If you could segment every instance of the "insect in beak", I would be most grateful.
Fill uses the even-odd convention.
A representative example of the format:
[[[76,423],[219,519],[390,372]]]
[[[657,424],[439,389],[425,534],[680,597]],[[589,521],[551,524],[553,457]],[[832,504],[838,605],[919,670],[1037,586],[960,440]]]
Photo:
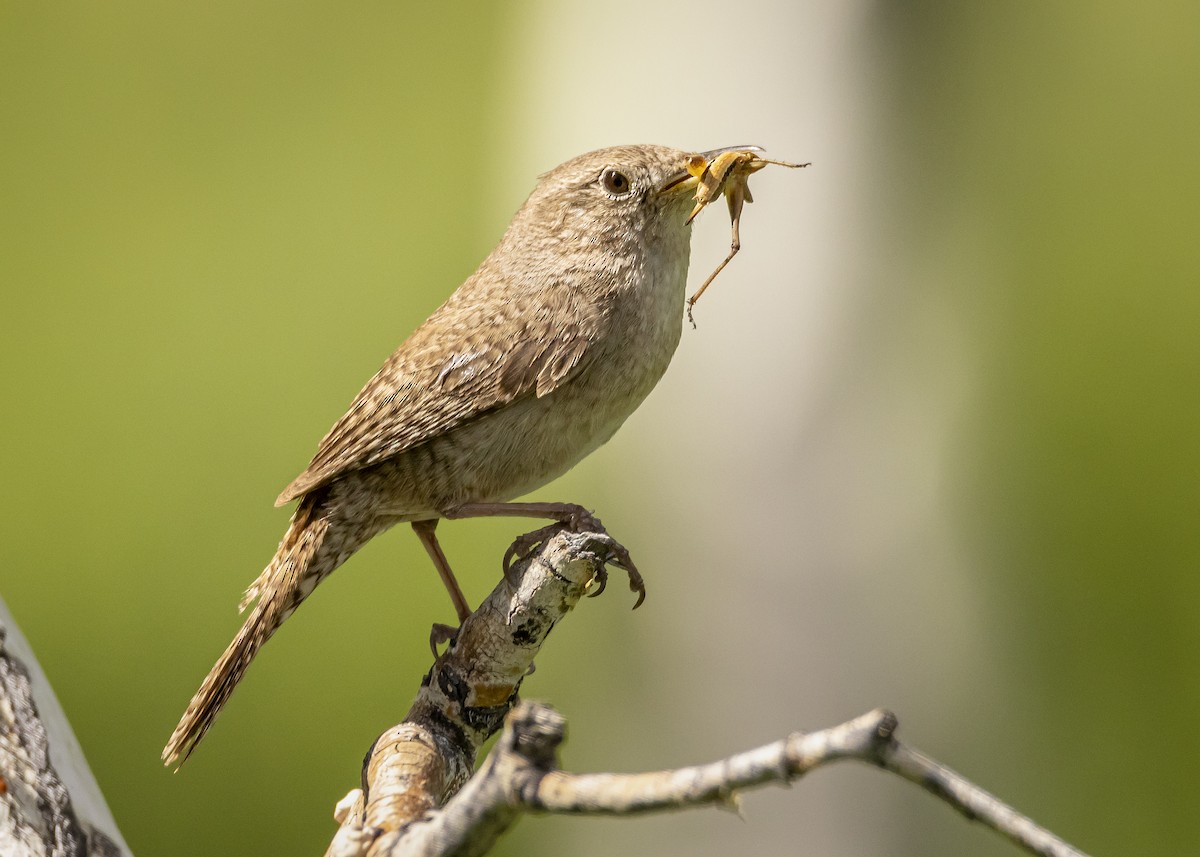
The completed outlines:
[[[760,147],[744,146],[717,150],[692,156],[687,165],[688,175],[697,180],[695,199],[696,203],[686,222],[690,223],[711,202],[723,194],[726,198],[732,224],[732,239],[730,252],[694,294],[687,299],[687,317],[694,329],[693,307],[703,293],[717,276],[740,250],[739,226],[743,204],[754,202],[748,186],[749,176],[770,164],[791,168],[807,167],[810,163],[796,164],[763,158],[758,153],[763,151]]]

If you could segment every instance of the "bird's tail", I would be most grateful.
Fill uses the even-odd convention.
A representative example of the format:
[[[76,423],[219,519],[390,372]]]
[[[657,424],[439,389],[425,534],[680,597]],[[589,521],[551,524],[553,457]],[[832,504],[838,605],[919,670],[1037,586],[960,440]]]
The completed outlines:
[[[316,491],[302,499],[272,561],[247,592],[241,606],[242,610],[257,599],[242,628],[211,670],[192,699],[163,752],[162,759],[167,766],[181,766],[211,725],[259,649],[312,591],[356,546],[330,545],[330,518],[323,508],[324,491]]]

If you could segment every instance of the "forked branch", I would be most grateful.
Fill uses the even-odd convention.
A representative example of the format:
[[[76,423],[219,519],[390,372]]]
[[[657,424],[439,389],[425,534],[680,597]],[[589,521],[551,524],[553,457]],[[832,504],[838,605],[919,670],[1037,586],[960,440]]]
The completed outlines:
[[[831,762],[853,759],[882,768],[918,784],[968,817],[1001,833],[1029,853],[1051,857],[1086,857],[1078,850],[953,771],[896,740],[896,716],[880,708],[832,728],[810,733],[794,733],[783,740],[706,765],[640,774],[570,774],[557,768],[557,749],[564,737],[564,718],[546,705],[518,703],[504,722],[504,733],[478,772],[469,776],[479,744],[500,726],[503,713],[516,703],[516,691],[545,635],[595,580],[606,544],[602,535],[562,533],[548,540],[524,566],[519,590],[511,593],[503,582],[465,624],[449,650],[437,659],[404,723],[384,734],[368,756],[363,781],[367,792],[355,789],[341,802],[336,814],[341,827],[326,857],[461,857],[485,854],[521,814],[547,812],[587,815],[628,815],[706,805],[737,807],[741,791],[770,783],[785,783]]]

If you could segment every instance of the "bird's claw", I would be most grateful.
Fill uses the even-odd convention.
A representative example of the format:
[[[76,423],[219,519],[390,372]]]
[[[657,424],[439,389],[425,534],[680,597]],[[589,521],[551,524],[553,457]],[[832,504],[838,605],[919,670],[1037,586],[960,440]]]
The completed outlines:
[[[606,549],[605,553],[601,558],[602,563],[597,570],[598,588],[596,592],[589,594],[593,597],[603,592],[607,581],[607,572],[605,566],[610,564],[625,571],[628,575],[630,590],[636,594],[637,598],[633,609],[637,609],[645,600],[646,591],[643,579],[626,548],[609,535],[601,526],[595,530],[599,532]]]
[[[595,591],[588,593],[589,597],[599,596],[605,589],[608,577],[606,565],[611,564],[625,571],[629,577],[630,589],[638,596],[633,609],[637,609],[644,601],[646,592],[644,581],[626,548],[609,535],[598,518],[582,507],[575,507],[565,520],[555,522],[532,532],[520,536],[508,547],[503,559],[504,576],[514,590],[519,584],[519,579],[513,572],[513,561],[522,561],[529,558],[537,547],[550,537],[564,530],[579,533],[594,533],[605,547],[592,581],[597,585]]]
[[[528,559],[539,545],[568,526],[562,522],[554,523],[517,537],[506,551],[502,561],[503,575],[514,592],[520,584],[520,578],[513,570],[513,564],[514,560],[518,562]]]
[[[597,597],[603,593],[607,585],[608,575],[606,566],[603,563],[596,568],[592,581],[589,581],[589,588],[593,583],[597,584],[595,590],[588,593],[588,597]]]

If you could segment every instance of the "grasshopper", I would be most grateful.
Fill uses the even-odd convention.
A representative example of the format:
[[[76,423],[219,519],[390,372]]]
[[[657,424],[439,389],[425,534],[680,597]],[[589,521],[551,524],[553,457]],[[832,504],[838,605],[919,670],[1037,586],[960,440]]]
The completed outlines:
[[[688,172],[698,180],[695,198],[697,203],[687,219],[688,224],[710,203],[723,193],[726,197],[732,225],[732,239],[730,252],[694,294],[686,300],[687,317],[694,329],[693,307],[706,289],[740,250],[739,224],[743,205],[754,202],[748,184],[749,176],[770,164],[791,168],[808,167],[810,163],[796,164],[763,158],[759,156],[760,148],[749,146],[722,152],[710,161],[700,155],[694,156],[688,164]]]

